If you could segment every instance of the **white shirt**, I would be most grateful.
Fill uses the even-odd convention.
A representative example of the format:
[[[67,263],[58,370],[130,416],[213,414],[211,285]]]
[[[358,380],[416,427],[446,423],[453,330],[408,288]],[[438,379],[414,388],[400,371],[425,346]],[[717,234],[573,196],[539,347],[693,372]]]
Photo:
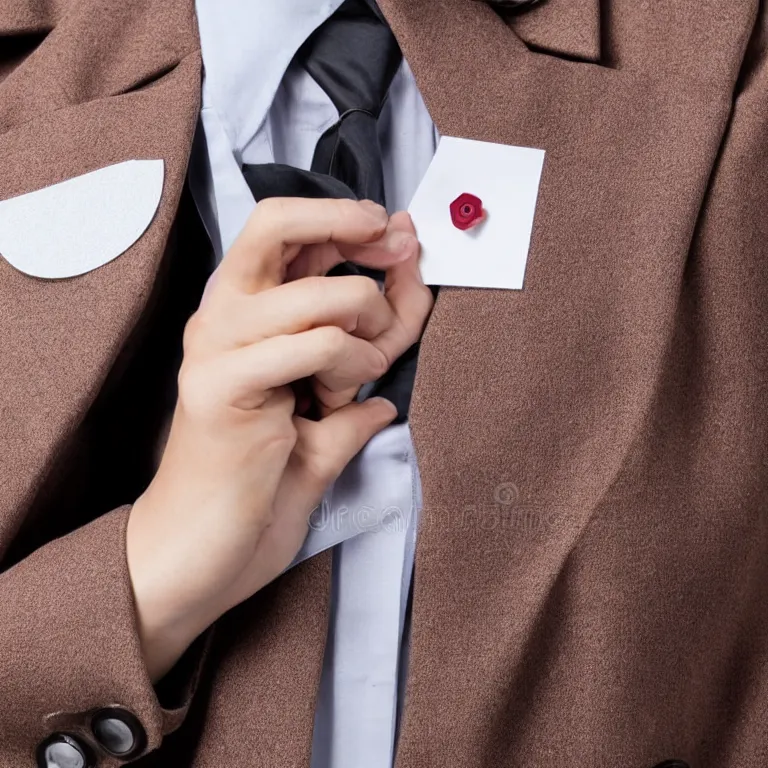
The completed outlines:
[[[327,493],[319,510],[312,517],[309,535],[295,563],[334,546],[330,626],[315,720],[311,768],[392,768],[398,707],[407,640],[404,636],[407,599],[412,576],[417,517],[421,499],[418,474],[407,423],[387,429],[374,438]],[[190,186],[219,260],[241,230],[255,203],[241,172],[242,164],[278,162],[309,169],[316,144],[323,132],[337,121],[338,113],[327,96],[305,71],[291,65],[292,58],[311,33],[334,13],[343,0],[196,0],[205,72],[200,126],[190,169]],[[406,209],[434,154],[438,136],[405,61],[393,83],[379,123],[388,209]]]

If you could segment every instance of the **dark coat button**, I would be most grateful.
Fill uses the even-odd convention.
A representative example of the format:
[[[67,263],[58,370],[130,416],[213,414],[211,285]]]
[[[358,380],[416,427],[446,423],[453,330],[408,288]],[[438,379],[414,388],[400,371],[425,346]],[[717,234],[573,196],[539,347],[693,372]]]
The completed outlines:
[[[689,764],[683,760],[675,759],[669,759],[658,764],[653,768],[690,768]]]
[[[126,710],[115,708],[101,709],[92,719],[91,726],[95,738],[100,746],[111,755],[125,759],[134,757],[142,752],[146,744],[146,737],[143,729],[137,718]]]
[[[55,734],[39,746],[37,753],[37,760],[39,768],[90,768],[93,764],[84,745],[74,738],[65,734]]]

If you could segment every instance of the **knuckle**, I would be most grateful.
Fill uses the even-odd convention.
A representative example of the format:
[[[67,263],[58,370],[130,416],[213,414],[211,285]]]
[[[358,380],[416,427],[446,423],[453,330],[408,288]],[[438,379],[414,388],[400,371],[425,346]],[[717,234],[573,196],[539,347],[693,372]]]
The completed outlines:
[[[338,198],[330,201],[330,206],[337,215],[344,216],[359,215],[360,211],[360,202],[358,201],[347,198]]]
[[[337,326],[326,326],[318,330],[322,349],[327,356],[332,357],[342,352],[346,348],[348,336],[346,332],[341,328]]]
[[[329,452],[318,450],[297,444],[295,451],[306,481],[309,485],[324,488],[338,477],[343,468]]]
[[[183,357],[198,356],[215,347],[220,345],[221,340],[217,330],[221,326],[216,319],[216,315],[209,310],[199,310],[190,317],[185,326],[182,339]]]
[[[189,353],[194,347],[196,340],[199,335],[202,322],[200,312],[198,311],[191,316],[186,323],[184,328],[182,341],[184,354]]]
[[[209,413],[213,406],[210,383],[207,379],[202,366],[190,365],[183,362],[177,378],[177,397],[178,403],[186,413],[200,416]]]
[[[423,327],[423,323],[420,323],[407,330],[405,334],[405,347],[404,352],[414,344],[418,342],[422,335]]]
[[[421,337],[427,324],[429,318],[434,304],[434,299],[429,288],[424,287],[422,290],[422,302],[420,302],[421,309],[414,318],[409,319],[407,323],[403,323],[403,336],[409,346],[416,343]]]
[[[273,197],[260,200],[256,205],[248,219],[248,228],[261,228],[266,225],[271,224],[276,220],[282,218],[288,204],[288,200],[284,198]]]
[[[380,378],[386,374],[394,361],[390,361],[384,352],[380,350],[375,350],[376,354],[372,358],[372,381]]]
[[[256,205],[253,210],[250,217],[251,221],[264,217],[268,217],[273,214],[282,209],[282,203],[280,198],[271,197],[260,200]]]
[[[259,454],[264,457],[270,455],[278,457],[289,455],[296,445],[298,438],[298,432],[291,418],[285,418],[278,421],[273,421],[263,432]]]
[[[378,283],[371,277],[361,275],[359,276],[353,276],[349,277],[350,284],[359,302],[365,306],[379,299],[382,295]]]
[[[419,288],[424,304],[424,311],[425,317],[429,315],[435,303],[435,298],[430,287],[420,283]]]

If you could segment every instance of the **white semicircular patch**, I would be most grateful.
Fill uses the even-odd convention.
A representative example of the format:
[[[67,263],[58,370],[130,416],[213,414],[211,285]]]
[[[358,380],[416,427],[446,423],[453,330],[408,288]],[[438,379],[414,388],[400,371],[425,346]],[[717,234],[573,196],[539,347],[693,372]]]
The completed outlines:
[[[84,274],[113,260],[130,248],[143,234],[155,216],[161,198],[164,178],[164,160],[129,160],[88,173],[45,188],[0,202],[0,254],[15,268],[28,275],[43,278],[66,278]]]

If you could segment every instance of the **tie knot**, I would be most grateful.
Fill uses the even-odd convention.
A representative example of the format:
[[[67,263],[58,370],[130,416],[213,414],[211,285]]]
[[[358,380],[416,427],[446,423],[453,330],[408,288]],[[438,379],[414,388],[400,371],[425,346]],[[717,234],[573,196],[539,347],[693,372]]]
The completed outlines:
[[[398,44],[387,23],[363,0],[346,0],[336,12],[310,37],[297,54],[297,58],[329,97],[341,115],[353,109],[366,111],[377,117],[381,111],[389,88],[402,60],[402,56]]]
[[[370,199],[384,204],[383,179],[378,137],[378,123],[375,115],[366,110],[352,109],[343,113],[338,122],[325,133],[318,143],[313,160],[313,170],[328,174],[343,181],[362,199]]]

